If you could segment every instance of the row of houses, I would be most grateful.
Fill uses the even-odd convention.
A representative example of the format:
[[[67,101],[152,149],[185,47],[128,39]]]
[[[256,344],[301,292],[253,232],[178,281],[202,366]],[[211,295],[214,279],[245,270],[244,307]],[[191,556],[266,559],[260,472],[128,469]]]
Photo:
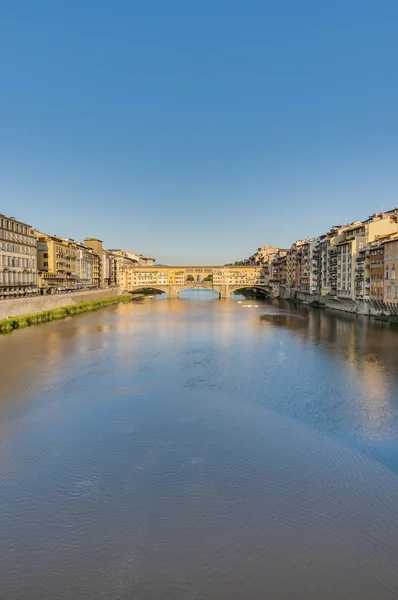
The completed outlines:
[[[308,294],[337,297],[354,301],[365,300],[372,300],[398,304],[398,281],[396,274],[398,267],[398,208],[389,211],[374,214],[364,221],[357,221],[349,224],[333,226],[327,233],[315,238],[295,241],[289,249],[283,249],[264,245],[249,259],[249,263],[263,266],[270,281],[292,292],[303,292]]]
[[[81,242],[55,235],[46,234],[21,221],[0,214],[0,298],[10,298],[31,295],[57,293],[104,288],[118,286],[120,282],[120,274],[123,267],[127,266],[152,265],[156,259],[137,253],[118,249],[104,250],[102,241],[96,238],[87,237]]]

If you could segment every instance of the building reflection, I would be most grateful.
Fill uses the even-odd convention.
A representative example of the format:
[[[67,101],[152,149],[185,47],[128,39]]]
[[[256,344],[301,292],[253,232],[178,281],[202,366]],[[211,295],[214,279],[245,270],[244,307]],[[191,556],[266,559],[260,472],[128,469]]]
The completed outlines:
[[[287,329],[302,342],[319,345],[328,356],[344,364],[347,377],[357,391],[350,397],[350,401],[356,403],[357,426],[363,433],[374,438],[384,438],[397,409],[393,404],[394,390],[398,376],[397,356],[394,348],[396,341],[396,332],[384,324],[361,316],[300,306],[294,307],[280,303],[281,311],[276,314],[264,314],[261,319],[263,324],[270,324],[274,327]]]
[[[235,301],[199,301],[146,299],[141,302],[126,304],[20,331],[0,338],[0,357],[2,371],[0,404],[16,411],[19,404],[36,401],[53,390],[73,394],[83,380],[92,382],[93,397],[107,397],[121,392],[127,396],[151,387],[180,387],[180,392],[187,387],[225,392],[263,403],[290,416],[332,430],[337,419],[342,428],[345,421],[368,437],[383,438],[394,420],[398,423],[398,367],[395,349],[397,334],[384,324],[347,314],[279,303],[260,302],[256,309],[252,300],[239,304]],[[309,349],[302,363],[303,345]],[[294,371],[299,363],[301,371]]]

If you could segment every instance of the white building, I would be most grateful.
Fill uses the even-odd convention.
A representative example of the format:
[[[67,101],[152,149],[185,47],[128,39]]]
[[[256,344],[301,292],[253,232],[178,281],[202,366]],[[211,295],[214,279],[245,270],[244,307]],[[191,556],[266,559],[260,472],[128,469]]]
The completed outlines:
[[[0,214],[0,297],[4,298],[36,293],[38,289],[37,254],[36,237],[31,226],[17,220],[13,217],[7,217]]]

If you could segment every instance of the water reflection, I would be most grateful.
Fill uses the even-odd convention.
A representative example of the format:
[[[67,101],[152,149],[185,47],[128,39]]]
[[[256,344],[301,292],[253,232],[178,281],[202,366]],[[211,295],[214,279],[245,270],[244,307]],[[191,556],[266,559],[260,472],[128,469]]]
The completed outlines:
[[[249,309],[233,301],[209,301],[198,292],[193,302],[157,298],[111,308],[0,337],[1,398],[0,403],[0,595],[8,600],[149,599],[263,600],[264,596],[308,600],[396,599],[398,595],[396,560],[398,481],[398,367],[395,352],[397,332],[368,320],[342,314],[259,301]]]
[[[318,345],[321,352],[343,364],[338,377],[344,377],[344,386],[334,377],[319,382],[317,403],[324,413],[320,425],[330,432],[337,425],[337,433],[350,437],[364,436],[370,440],[390,441],[394,438],[398,425],[397,411],[398,407],[397,380],[398,376],[398,362],[395,350],[397,332],[382,323],[363,317],[333,311],[315,310],[305,307],[291,307],[282,303],[277,303],[281,310],[267,311],[261,317],[262,325],[285,329],[297,339],[309,346]],[[335,410],[341,410],[344,402],[349,403],[348,407],[349,415],[345,414],[345,423],[332,421],[336,416]],[[334,412],[327,427],[324,416],[328,414],[331,398],[333,402]],[[388,461],[392,467],[398,466],[397,457]],[[355,393],[347,395],[347,381]],[[305,414],[304,421],[309,416]],[[324,369],[321,376],[325,376]]]

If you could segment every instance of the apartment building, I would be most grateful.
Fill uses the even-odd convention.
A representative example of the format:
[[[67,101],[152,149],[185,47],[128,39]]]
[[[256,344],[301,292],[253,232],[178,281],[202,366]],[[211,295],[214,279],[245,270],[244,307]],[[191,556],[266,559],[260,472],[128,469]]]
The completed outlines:
[[[10,217],[0,214],[0,297],[3,298],[13,297],[37,293],[38,289],[38,278],[36,248],[36,239],[33,228],[29,225],[23,222],[17,221],[14,217]]]
[[[313,251],[313,266],[312,264],[314,286],[317,294],[321,294],[322,287],[323,273],[323,262],[322,260],[324,244],[327,236],[323,235],[319,237],[318,236],[315,247]]]
[[[278,249],[276,254],[270,265],[270,276],[269,274],[270,281],[278,282],[283,285],[286,285],[287,279],[287,259],[288,249]]]
[[[134,261],[136,261],[139,266],[151,266],[155,263],[155,258],[146,256],[129,250],[128,250],[124,252],[124,253],[126,257]]]
[[[103,251],[102,262],[102,271],[103,283],[104,287],[115,286],[117,285],[117,267],[116,256],[109,251]]]
[[[369,248],[369,256],[370,258],[369,265],[370,291],[369,298],[373,300],[383,301],[384,287],[383,283],[384,277],[384,246],[381,240],[374,240],[367,248]],[[368,269],[365,261],[365,274],[368,275]],[[366,248],[365,253],[366,255]]]
[[[124,268],[131,268],[135,266],[139,266],[138,258],[134,258],[130,252],[130,256],[127,256],[127,252],[123,250],[119,249],[111,249],[107,251],[114,256],[114,263],[116,283],[117,285],[122,286],[121,273]]]
[[[286,284],[291,290],[300,291],[301,275],[301,268],[302,246],[303,243],[302,240],[296,240],[288,251],[286,259]]]
[[[354,300],[363,297],[367,297],[365,290],[371,290],[370,267],[369,263],[369,273],[366,269],[366,248],[379,237],[398,231],[397,218],[397,212],[395,209],[386,213],[374,214],[365,221],[358,221],[348,225],[335,227],[328,233],[327,258],[328,288],[323,288],[323,292],[340,297]],[[373,263],[375,276],[377,273],[376,264]]]
[[[318,280],[319,258],[318,246],[319,242],[318,238],[304,240],[301,247],[301,258],[300,281],[300,291],[315,294],[318,290]]]
[[[93,272],[92,276],[93,282],[93,287],[100,288],[104,286],[103,280],[102,269],[103,246],[102,248],[103,241],[96,238],[89,237],[84,239],[84,245],[89,248],[93,251],[95,255],[93,263]]]
[[[329,281],[329,249],[330,243],[329,239],[328,234],[324,234],[319,238],[320,240],[318,250],[319,277],[318,275],[319,282],[319,290],[321,295],[325,295],[330,292]]]
[[[119,273],[119,284],[123,290],[128,290],[134,287],[142,285],[143,286],[151,286],[155,288],[156,285],[179,284],[183,284],[185,280],[184,277],[184,272],[182,272],[169,281],[168,272],[160,267],[158,271],[147,271],[143,270],[137,271],[126,265],[121,265]]]
[[[270,263],[275,257],[278,251],[278,248],[270,245],[265,245],[257,249],[257,252],[252,255],[249,259],[249,266],[258,266],[269,267]]]
[[[335,250],[335,246],[341,239],[341,233],[344,229],[344,226],[339,225],[335,225],[325,234],[320,237],[318,260],[320,279],[320,291],[322,295],[337,295],[337,250]]]
[[[95,287],[94,274],[96,269],[95,264],[97,261],[97,256],[95,252],[81,243],[77,242],[76,245],[76,267],[77,287],[80,289],[87,289]]]
[[[370,245],[365,245],[360,248],[356,259],[355,276],[355,298],[358,300],[368,300],[371,296],[371,280],[370,267],[371,263],[370,256]]]
[[[398,235],[393,235],[388,240],[383,241],[384,269],[383,294],[383,300],[387,303],[398,304],[398,280],[397,276],[398,266]]]
[[[35,235],[37,240],[37,263],[39,274],[39,286],[43,293],[53,293],[65,291],[77,290],[76,256],[76,244],[73,240],[64,238],[35,231]]]
[[[294,288],[294,283],[295,283],[294,279],[295,265],[295,255],[293,245],[288,251],[286,257],[286,286],[291,289]]]

